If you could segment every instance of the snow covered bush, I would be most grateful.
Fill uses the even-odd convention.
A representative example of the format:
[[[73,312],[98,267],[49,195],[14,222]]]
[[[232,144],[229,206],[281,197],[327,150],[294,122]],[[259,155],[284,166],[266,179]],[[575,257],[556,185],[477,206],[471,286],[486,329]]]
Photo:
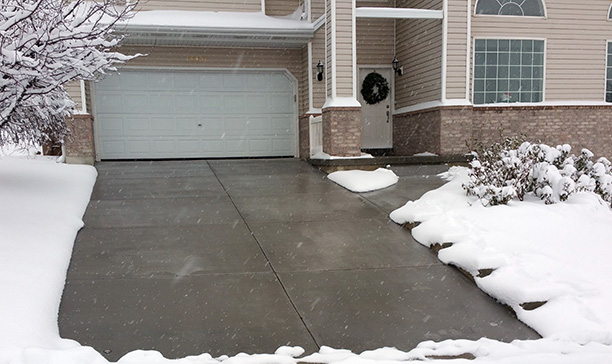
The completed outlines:
[[[593,154],[584,148],[578,156],[571,154],[571,147],[567,144],[554,147],[543,144],[534,144],[522,141],[518,138],[507,138],[501,143],[472,152],[473,158],[469,175],[471,181],[463,186],[467,193],[481,199],[485,205],[493,205],[506,204],[513,199],[523,200],[526,193],[533,193],[549,204],[565,201],[574,192],[585,191],[597,193],[605,201],[612,204],[612,164],[605,157],[592,162]]]
[[[129,19],[136,4],[123,0],[71,0],[2,0],[0,7],[0,146],[9,143],[30,145],[62,140],[67,132],[65,117],[71,115],[74,105],[64,88],[65,83],[78,79],[94,80],[106,71],[113,69],[113,64],[133,58],[111,50],[119,44],[121,37],[112,35],[116,22]]]

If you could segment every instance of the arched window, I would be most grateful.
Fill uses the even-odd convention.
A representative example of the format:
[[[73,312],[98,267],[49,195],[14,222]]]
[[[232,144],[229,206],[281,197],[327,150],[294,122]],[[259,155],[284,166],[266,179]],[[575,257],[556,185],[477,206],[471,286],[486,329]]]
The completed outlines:
[[[611,19],[612,21],[612,5],[611,5],[608,15],[608,19]]]
[[[530,16],[541,17],[545,16],[545,11],[544,6],[541,0],[478,0],[475,12],[479,15],[492,15],[515,16]]]

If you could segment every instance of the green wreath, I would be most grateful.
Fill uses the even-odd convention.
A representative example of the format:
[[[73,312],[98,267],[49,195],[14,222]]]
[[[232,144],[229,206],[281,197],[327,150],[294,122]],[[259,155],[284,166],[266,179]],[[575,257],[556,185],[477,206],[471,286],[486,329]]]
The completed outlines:
[[[361,94],[366,103],[371,105],[376,104],[386,99],[389,93],[389,88],[388,81],[381,75],[376,72],[372,72],[365,77],[362,85]]]

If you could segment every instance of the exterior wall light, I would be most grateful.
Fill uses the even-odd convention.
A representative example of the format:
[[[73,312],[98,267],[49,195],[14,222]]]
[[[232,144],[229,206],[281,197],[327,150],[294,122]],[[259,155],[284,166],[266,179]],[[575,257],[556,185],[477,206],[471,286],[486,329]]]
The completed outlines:
[[[401,66],[400,67],[399,62],[395,56],[392,62],[392,65],[394,72],[401,76],[402,74],[403,76],[403,66]]]
[[[319,61],[316,67],[317,67],[317,79],[318,81],[322,81],[323,79],[324,68],[324,64],[319,60]]]

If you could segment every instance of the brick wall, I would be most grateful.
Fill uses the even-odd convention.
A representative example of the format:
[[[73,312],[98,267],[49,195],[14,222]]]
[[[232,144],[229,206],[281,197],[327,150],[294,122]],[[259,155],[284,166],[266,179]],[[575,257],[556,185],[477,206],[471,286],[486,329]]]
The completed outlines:
[[[399,115],[394,118],[394,152],[399,155],[410,155],[426,151],[442,155],[462,154],[468,151],[467,143],[472,144],[474,140],[484,141],[485,145],[500,140],[500,136],[525,135],[529,141],[540,141],[553,146],[567,143],[572,145],[575,154],[582,148],[588,148],[597,156],[612,158],[612,105],[610,106],[554,106],[504,107],[444,107]]]
[[[93,129],[93,119],[91,115],[87,114],[75,115],[71,118],[65,119],[70,132],[68,136],[64,141],[66,156],[66,161],[69,163],[86,164],[93,164],[95,160],[95,153]]]
[[[394,116],[393,121],[393,153],[397,155],[410,156],[418,153],[427,152],[440,154],[440,124],[441,118],[439,109],[431,109],[418,112]]]
[[[310,157],[310,118],[308,115],[304,115],[299,118],[299,158],[306,159]]]
[[[361,107],[330,107],[324,109],[322,114],[323,144],[323,151],[331,155],[336,156],[348,157],[361,155]]]

